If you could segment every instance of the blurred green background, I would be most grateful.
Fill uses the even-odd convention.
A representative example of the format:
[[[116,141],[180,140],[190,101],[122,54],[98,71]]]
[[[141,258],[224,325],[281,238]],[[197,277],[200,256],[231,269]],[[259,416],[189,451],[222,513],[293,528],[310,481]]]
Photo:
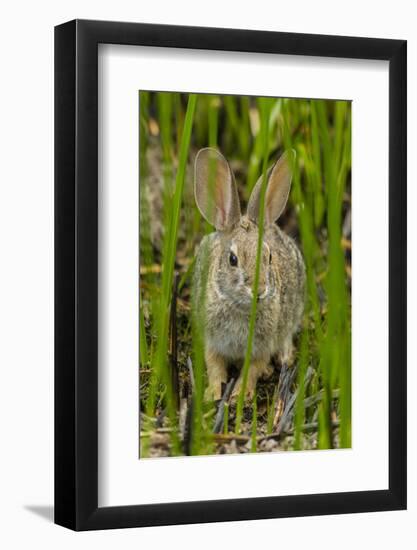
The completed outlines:
[[[140,457],[351,447],[351,109],[351,102],[344,101],[185,94],[166,92],[139,92],[140,123],[140,396]],[[221,416],[215,403],[204,403],[205,375],[201,341],[193,330],[191,310],[191,279],[195,250],[204,234],[214,230],[202,218],[194,203],[193,184],[193,161],[198,149],[208,146],[218,148],[229,161],[235,174],[243,209],[257,179],[286,149],[293,148],[297,154],[290,197],[285,211],[277,224],[297,241],[305,259],[307,275],[307,298],[303,325],[296,342],[297,351],[288,410],[277,422],[277,388],[279,384],[279,364],[271,380],[259,383],[256,397],[252,405],[239,412],[226,403]]]

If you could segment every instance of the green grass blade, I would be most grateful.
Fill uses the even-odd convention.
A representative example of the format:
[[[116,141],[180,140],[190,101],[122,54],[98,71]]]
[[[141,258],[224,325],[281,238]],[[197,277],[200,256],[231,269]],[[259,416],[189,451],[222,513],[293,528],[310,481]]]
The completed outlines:
[[[240,433],[246,387],[252,354],[253,341],[255,330],[257,303],[256,298],[260,275],[260,264],[262,249],[264,227],[265,207],[265,198],[267,183],[268,151],[267,143],[268,141],[269,119],[271,104],[266,98],[259,98],[259,106],[261,114],[261,132],[264,148],[264,152],[262,176],[262,182],[260,194],[260,202],[258,224],[258,238],[255,273],[253,285],[253,294],[250,317],[249,326],[247,347],[244,362],[242,369],[242,379],[241,390],[237,401],[236,420],[236,432]]]
[[[191,137],[192,126],[197,97],[194,93],[189,96],[181,143],[179,161],[177,172],[174,194],[172,198],[172,208],[166,235],[170,237],[165,239],[163,259],[162,284],[162,293],[158,308],[158,329],[157,333],[158,339],[155,357],[152,367],[151,387],[148,399],[148,413],[153,416],[155,407],[156,387],[160,381],[167,385],[168,392],[172,391],[169,374],[167,372],[167,361],[169,314],[172,298],[172,292],[175,258],[177,246],[178,231],[186,168]],[[168,398],[167,403],[171,417],[175,415],[173,408],[172,400]]]

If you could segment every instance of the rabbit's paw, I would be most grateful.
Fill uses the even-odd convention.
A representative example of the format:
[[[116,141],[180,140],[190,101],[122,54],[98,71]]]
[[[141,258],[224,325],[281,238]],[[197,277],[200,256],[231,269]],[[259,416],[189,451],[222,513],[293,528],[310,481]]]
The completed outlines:
[[[236,383],[230,398],[230,404],[234,405],[238,401],[241,390],[242,384],[240,377]],[[245,406],[250,406],[253,400],[255,389],[252,385],[248,383],[245,389],[245,393],[244,402]]]
[[[222,396],[221,387],[221,383],[214,383],[216,384],[211,384],[206,388],[204,396],[205,401],[216,401],[220,400]]]
[[[262,380],[266,380],[270,378],[272,375],[274,371],[274,369],[272,365],[265,365],[265,366],[262,372],[261,371],[260,377]]]

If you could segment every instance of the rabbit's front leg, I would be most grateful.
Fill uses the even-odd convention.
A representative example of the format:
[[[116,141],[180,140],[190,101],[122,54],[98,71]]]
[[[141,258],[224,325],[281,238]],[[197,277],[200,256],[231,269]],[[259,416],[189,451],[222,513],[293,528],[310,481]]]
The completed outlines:
[[[205,350],[205,358],[208,380],[208,386],[205,395],[206,400],[214,399],[215,401],[221,399],[222,395],[222,384],[227,384],[227,365],[224,357],[219,354],[211,348],[207,346]]]
[[[245,402],[249,403],[252,401],[256,388],[257,381],[261,376],[269,374],[268,371],[268,362],[264,360],[255,360],[250,363],[248,374],[245,391]],[[237,401],[239,395],[241,390],[243,379],[243,367],[233,390],[231,401]]]

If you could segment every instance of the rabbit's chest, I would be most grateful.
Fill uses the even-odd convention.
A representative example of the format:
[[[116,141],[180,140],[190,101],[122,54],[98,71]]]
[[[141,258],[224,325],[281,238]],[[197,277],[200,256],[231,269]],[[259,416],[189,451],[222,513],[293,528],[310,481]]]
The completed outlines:
[[[246,324],[242,323],[239,328],[236,324],[236,319],[234,320],[223,319],[219,324],[217,330],[212,331],[213,339],[217,351],[222,355],[231,359],[239,359],[244,357],[247,345],[248,337],[248,318]]]
[[[232,360],[236,360],[244,358],[247,348],[249,332],[250,313],[231,308],[229,303],[222,308],[217,304],[215,310],[210,312],[210,308],[208,309],[207,322],[207,335],[210,340],[210,345],[215,348],[218,353]],[[276,333],[277,321],[271,311],[260,310],[258,313],[255,325],[255,331],[252,348],[252,352],[253,356],[272,354],[276,345],[274,335]]]

